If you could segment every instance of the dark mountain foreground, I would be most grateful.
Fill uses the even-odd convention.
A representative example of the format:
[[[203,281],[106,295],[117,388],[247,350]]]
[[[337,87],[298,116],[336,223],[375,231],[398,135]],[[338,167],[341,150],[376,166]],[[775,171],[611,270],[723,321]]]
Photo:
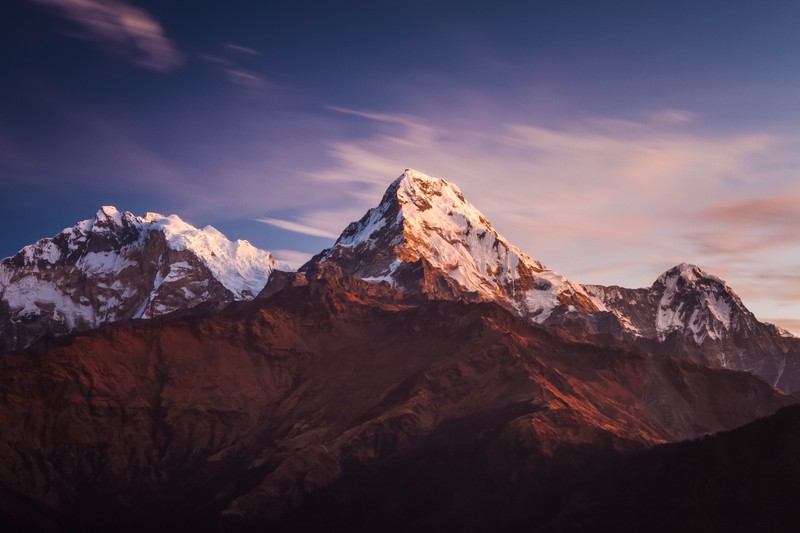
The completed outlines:
[[[65,531],[424,531],[533,529],[583,509],[570,495],[595,475],[625,462],[630,452],[739,427],[797,401],[750,375],[647,354],[621,345],[598,346],[578,340],[563,329],[539,326],[491,302],[436,301],[404,295],[386,285],[345,277],[334,265],[311,266],[305,274],[274,273],[264,292],[253,301],[234,303],[221,312],[199,308],[163,318],[107,325],[94,332],[36,344],[27,353],[0,356],[0,523],[6,530]]]
[[[800,507],[796,504],[800,487],[800,406],[792,406],[741,428],[692,441],[659,446],[628,458],[622,465],[599,476],[589,485],[574,493],[564,511],[546,527],[535,531],[550,532],[650,531],[655,532],[796,532],[800,527]]]

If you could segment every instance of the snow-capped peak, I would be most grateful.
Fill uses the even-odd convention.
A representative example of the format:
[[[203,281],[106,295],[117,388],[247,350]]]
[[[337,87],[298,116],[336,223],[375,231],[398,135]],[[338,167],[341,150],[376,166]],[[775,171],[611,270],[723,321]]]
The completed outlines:
[[[94,220],[79,223],[79,226],[95,233],[112,233],[117,232],[122,228],[131,229],[137,225],[137,217],[129,212],[121,212],[113,206],[103,206],[96,212]]]
[[[481,299],[497,301],[538,322],[546,321],[556,309],[594,311],[599,309],[581,287],[546,268],[501,237],[482,213],[466,200],[458,187],[441,178],[433,177],[412,169],[407,170],[390,185],[378,206],[368,211],[362,219],[349,225],[331,249],[326,250],[311,261],[335,261],[347,273],[370,280],[387,281],[403,289],[402,271],[422,259],[456,285],[461,295],[476,295]]]
[[[270,273],[275,267],[275,261],[270,253],[254,247],[246,240],[231,241],[215,228],[209,225],[200,230],[175,215],[165,216],[154,213],[147,213],[148,219],[141,218],[142,227],[150,231],[160,231],[164,233],[170,248],[178,251],[188,250],[197,255],[223,285],[234,293],[236,300],[254,296],[265,286]]]
[[[102,206],[97,212],[95,218],[95,222],[104,222],[102,221],[112,222],[118,225],[122,225],[122,215],[116,207],[112,206]]]
[[[659,281],[666,283],[666,280],[677,276],[689,283],[694,283],[702,280],[706,280],[727,287],[727,283],[719,277],[709,273],[700,267],[691,263],[683,262],[666,271],[659,277]]]
[[[661,275],[650,290],[659,298],[656,317],[656,330],[660,340],[674,330],[692,332],[695,342],[700,344],[707,338],[714,340],[720,339],[731,328],[734,315],[746,314],[751,316],[738,297],[724,280],[707,272],[698,266],[686,263],[681,263]]]
[[[397,189],[396,195],[401,201],[410,202],[418,211],[425,211],[435,206],[432,202],[436,203],[435,207],[442,208],[462,208],[466,206],[477,212],[465,199],[460,189],[456,185],[452,184],[441,178],[432,177],[412,169],[406,169],[402,175],[390,186],[390,191],[395,185]]]
[[[22,348],[36,336],[48,333],[60,334],[93,328],[103,323],[130,318],[151,317],[194,306],[206,301],[227,301],[253,298],[264,286],[276,264],[270,253],[256,248],[246,241],[230,241],[211,225],[200,230],[175,215],[165,216],[153,212],[139,217],[111,206],[102,206],[93,219],[84,220],[54,236],[25,247],[15,256],[0,261],[0,348]]]
[[[276,267],[271,253],[255,248],[246,240],[231,241],[211,225],[199,229],[184,221],[177,215],[166,216],[151,212],[139,217],[127,211],[122,212],[113,206],[102,206],[97,212],[94,219],[81,221],[71,228],[66,228],[56,238],[45,238],[20,250],[25,263],[34,264],[43,260],[51,265],[82,253],[83,248],[88,245],[88,252],[105,254],[134,245],[141,246],[152,232],[157,231],[164,234],[169,247],[177,251],[188,250],[194,253],[211,271],[217,279],[239,299],[257,294],[266,283],[270,272]],[[92,263],[84,257],[83,263]]]

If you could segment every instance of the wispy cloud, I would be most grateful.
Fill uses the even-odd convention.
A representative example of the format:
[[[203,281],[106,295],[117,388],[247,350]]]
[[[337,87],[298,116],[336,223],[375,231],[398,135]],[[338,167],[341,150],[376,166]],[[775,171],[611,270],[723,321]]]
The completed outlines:
[[[792,190],[784,191],[779,194],[749,199],[730,201],[716,204],[705,210],[698,215],[700,219],[724,224],[749,225],[755,224],[770,227],[790,225],[800,225],[800,187]],[[797,177],[800,178],[800,169]]]
[[[295,270],[307,262],[312,256],[312,254],[295,250],[280,249],[276,250],[270,250],[277,263],[279,268],[287,267],[291,270]]]
[[[224,43],[225,47],[236,52],[247,55],[254,55],[256,56],[261,55],[261,52],[253,48],[245,46],[239,44],[229,43]]]
[[[385,185],[387,179],[408,167],[448,177],[479,199],[483,209],[497,212],[499,218],[521,215],[530,220],[545,218],[551,226],[596,228],[598,219],[610,223],[608,230],[620,236],[628,235],[633,228],[624,226],[631,216],[640,215],[652,225],[673,222],[675,215],[685,217],[708,204],[727,183],[731,176],[747,175],[754,171],[756,159],[774,154],[775,138],[763,133],[711,137],[663,130],[649,121],[641,122],[587,119],[559,129],[524,123],[474,125],[464,128],[440,122],[435,126],[420,118],[330,107],[337,111],[365,118],[385,127],[362,139],[330,142],[329,153],[335,164],[313,175],[321,181],[356,181],[368,186],[378,182]]]
[[[50,7],[62,16],[80,25],[86,32],[83,37],[122,52],[130,56],[137,65],[148,69],[165,72],[173,70],[182,64],[183,58],[174,45],[165,35],[162,27],[149,13],[120,0],[30,0],[36,3]]]
[[[645,117],[653,121],[669,125],[679,125],[691,122],[695,119],[696,115],[690,111],[678,109],[669,108],[647,113],[646,112]]]
[[[721,256],[735,256],[782,249],[800,249],[800,208],[800,187],[774,195],[748,199],[719,202],[699,211],[693,218],[695,223],[693,229],[686,234],[686,238],[700,250],[707,254]]]
[[[261,55],[255,50],[226,43],[222,54],[212,53],[203,53],[196,56],[200,59],[218,68],[227,78],[232,83],[240,87],[252,90],[261,89],[267,86],[267,82],[265,78],[254,71],[241,65],[241,60],[223,52],[233,50],[239,54],[254,55]]]
[[[224,69],[230,81],[237,85],[247,88],[254,89],[259,89],[265,86],[265,79],[262,77],[250,71],[232,67]]]
[[[317,237],[336,239],[338,235],[332,232],[319,228],[295,222],[280,219],[270,218],[262,218],[260,219],[255,219],[259,222],[277,227],[289,231]]]
[[[233,66],[233,62],[229,60],[218,55],[206,53],[200,53],[197,57],[202,60],[216,65],[225,66]]]
[[[412,116],[381,113],[363,110],[359,110],[338,106],[327,106],[327,109],[338,113],[355,116],[374,121],[401,125],[413,130],[417,130],[430,131],[430,127],[426,125],[422,120]]]

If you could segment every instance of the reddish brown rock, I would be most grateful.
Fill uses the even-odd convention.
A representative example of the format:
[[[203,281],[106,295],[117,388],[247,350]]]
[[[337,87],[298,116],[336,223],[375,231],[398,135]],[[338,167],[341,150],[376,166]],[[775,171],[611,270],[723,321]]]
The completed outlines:
[[[108,326],[58,347],[40,347],[40,354],[10,354],[0,358],[0,489],[21,504],[6,512],[7,520],[47,519],[58,528],[84,529],[193,527],[206,530],[270,523],[292,527],[292,511],[356,478],[400,464],[416,484],[423,478],[410,475],[448,449],[439,467],[444,474],[469,467],[493,480],[502,495],[519,485],[530,495],[589,459],[737,427],[795,401],[751,376],[647,355],[621,347],[601,347],[576,340],[566,332],[530,324],[494,304],[409,300],[392,288],[338,275],[335,268],[326,267],[284,280],[283,289],[212,314]],[[471,478],[457,493],[477,510],[493,489]],[[461,504],[445,499],[441,514],[428,519],[452,519]],[[462,478],[452,474],[450,484],[441,481],[442,492]]]

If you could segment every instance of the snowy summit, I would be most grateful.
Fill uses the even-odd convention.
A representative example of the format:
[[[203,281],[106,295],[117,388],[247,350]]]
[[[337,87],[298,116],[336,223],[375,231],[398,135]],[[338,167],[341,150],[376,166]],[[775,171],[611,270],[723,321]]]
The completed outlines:
[[[581,286],[546,268],[500,236],[482,213],[466,200],[458,187],[440,178],[433,177],[408,168],[387,190],[378,206],[368,211],[361,220],[350,224],[332,247],[313,258],[310,262],[335,262],[348,274],[372,281],[385,281],[406,290],[415,286],[432,296],[447,296],[497,302],[521,315],[540,323],[548,320],[554,312],[593,311],[601,309],[586,293]],[[420,265],[437,274],[438,282],[415,279],[411,274]]]
[[[0,262],[0,328],[4,349],[19,349],[45,334],[60,334],[91,329],[105,323],[132,318],[148,318],[191,307],[206,301],[224,302],[252,298],[262,289],[276,264],[270,253],[256,248],[246,241],[231,241],[211,226],[199,229],[185,222],[175,215],[168,216],[152,213],[139,217],[111,206],[102,206],[93,218],[82,221],[51,238],[43,239]]]

